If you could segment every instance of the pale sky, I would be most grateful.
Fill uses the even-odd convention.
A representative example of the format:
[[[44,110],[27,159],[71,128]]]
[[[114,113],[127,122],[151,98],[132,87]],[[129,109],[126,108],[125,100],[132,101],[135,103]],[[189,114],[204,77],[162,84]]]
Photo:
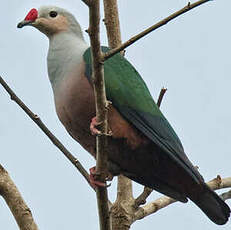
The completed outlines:
[[[182,142],[186,152],[193,163],[199,166],[201,173],[207,181],[215,177],[219,174],[223,177],[231,176],[230,133],[231,126],[230,122],[231,114],[230,102],[231,68],[231,61],[230,57],[231,49],[230,15],[231,1],[227,0],[216,0],[203,5],[187,13],[164,26],[128,48],[126,54],[127,59],[134,65],[146,82],[155,100],[162,86],[169,88],[161,106],[163,112],[176,131]],[[7,169],[32,211],[34,218],[40,229],[85,229],[92,230],[99,229],[95,194],[76,170],[63,156],[60,152],[15,103],[11,101],[0,85],[0,136],[1,142],[0,163]],[[47,75],[46,58],[48,47],[48,39],[36,29],[29,27],[20,30],[16,28],[17,23],[22,20],[31,8],[37,8],[42,5],[56,5],[67,9],[74,14],[84,30],[88,28],[88,8],[79,0],[41,0],[21,1],[11,0],[2,2],[0,10],[1,19],[0,24],[2,32],[0,38],[0,58],[1,62],[0,75],[5,79],[18,95],[44,122],[73,154],[80,160],[87,169],[92,167],[95,163],[91,156],[77,143],[69,136],[59,121],[55,112],[52,91]],[[162,229],[193,230],[197,229],[210,230],[230,230],[231,220],[224,226],[218,226],[212,223],[191,201],[186,204],[174,204],[134,224],[131,229],[136,230],[147,229]],[[186,5],[187,1],[183,0],[145,1],[119,1],[121,28],[123,42],[127,39]],[[0,229],[13,230],[17,229],[16,223],[5,203],[1,197],[0,208]],[[116,183],[116,178],[109,190],[111,200],[115,199]],[[106,44],[105,28],[101,32],[102,44]],[[150,200],[160,197],[159,193],[153,191]],[[138,195],[142,187],[134,185],[135,194]]]

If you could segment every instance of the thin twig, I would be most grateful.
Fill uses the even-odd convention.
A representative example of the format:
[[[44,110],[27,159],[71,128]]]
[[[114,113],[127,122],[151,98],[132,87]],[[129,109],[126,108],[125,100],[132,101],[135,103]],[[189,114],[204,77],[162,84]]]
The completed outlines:
[[[33,113],[24,103],[14,92],[9,86],[3,79],[0,75],[0,83],[3,87],[8,93],[13,101],[15,101],[24,111],[38,126],[47,136],[53,143],[64,155],[75,167],[82,175],[88,183],[90,186],[89,176],[88,172],[87,172],[77,158],[72,155],[66,148],[52,133],[36,114]]]
[[[143,191],[135,200],[134,204],[134,208],[137,209],[140,205],[144,205],[146,202],[146,200],[151,193],[152,193],[153,189],[152,189],[148,187],[144,187]]]
[[[157,106],[160,107],[162,100],[167,90],[167,88],[162,88],[159,95],[157,103]]]
[[[137,212],[134,214],[133,221],[134,222],[137,220],[141,219],[154,213],[161,209],[166,207],[171,204],[177,202],[177,201],[173,199],[166,196],[164,196],[139,208]],[[219,176],[214,179],[208,182],[207,184],[212,190],[216,190],[226,188],[230,188],[231,186],[231,177],[226,178],[222,179],[221,178],[220,176]]]
[[[146,35],[151,32],[161,27],[166,24],[170,21],[183,14],[190,10],[203,4],[212,0],[201,0],[194,3],[188,3],[186,6],[174,13],[162,20],[152,26],[140,33],[134,36],[124,43],[116,48],[113,49],[106,53],[103,58],[104,60],[104,61],[111,57],[117,53],[123,50],[132,44]]]
[[[102,54],[100,46],[100,37],[99,33],[100,27],[100,0],[93,0],[89,6],[89,26],[88,33],[90,37],[91,47],[92,62],[93,74],[93,85],[95,97],[96,109],[96,118],[100,124],[99,131],[105,135],[96,136],[96,174],[98,175],[97,180],[105,182],[105,179],[107,175],[107,136],[108,128],[107,119],[108,111],[107,106],[106,93],[104,81],[104,75],[102,59]],[[100,226],[100,230],[110,230],[110,220],[108,202],[108,196],[106,187],[97,187],[96,190]]]
[[[20,229],[21,230],[38,230],[38,228],[33,218],[31,211],[26,204],[17,188],[6,170],[0,165],[0,196],[2,196],[6,202],[11,211],[14,216],[17,223]]]
[[[231,190],[229,190],[229,191],[221,194],[220,197],[223,198],[221,199],[225,201],[226,200],[231,199]]]

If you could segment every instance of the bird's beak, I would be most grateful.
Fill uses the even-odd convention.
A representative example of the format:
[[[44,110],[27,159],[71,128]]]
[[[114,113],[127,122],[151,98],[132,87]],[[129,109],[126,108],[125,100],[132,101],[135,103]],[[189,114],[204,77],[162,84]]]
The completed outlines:
[[[22,27],[29,25],[33,25],[31,24],[35,21],[29,20],[25,20],[21,21],[19,24],[18,22],[17,28],[24,28]]]
[[[31,9],[27,15],[24,20],[19,23],[18,22],[17,28],[21,28],[28,25],[33,25],[33,24],[36,20],[38,17],[38,11],[34,8],[32,9]]]

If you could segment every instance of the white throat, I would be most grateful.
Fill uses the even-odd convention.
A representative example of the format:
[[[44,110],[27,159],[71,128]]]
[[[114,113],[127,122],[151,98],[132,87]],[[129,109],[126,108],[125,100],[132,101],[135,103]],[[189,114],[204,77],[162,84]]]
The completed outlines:
[[[83,58],[83,54],[85,50],[89,47],[85,41],[81,38],[72,33],[67,32],[63,32],[56,35],[50,38],[49,39],[49,49],[47,59],[48,73],[50,81],[52,85],[53,91],[57,87],[58,87],[60,80],[61,80],[66,76],[79,64],[80,64]]]

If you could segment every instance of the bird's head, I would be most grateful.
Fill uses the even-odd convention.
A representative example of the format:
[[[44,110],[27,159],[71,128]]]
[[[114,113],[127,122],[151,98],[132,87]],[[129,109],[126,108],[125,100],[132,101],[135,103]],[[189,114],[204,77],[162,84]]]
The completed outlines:
[[[82,34],[80,26],[73,15],[64,9],[54,6],[44,6],[39,8],[39,10],[35,9],[31,9],[23,21],[22,21],[16,26],[19,28],[30,25],[36,28],[49,37],[62,32],[68,32],[77,34],[77,35],[82,37]]]

